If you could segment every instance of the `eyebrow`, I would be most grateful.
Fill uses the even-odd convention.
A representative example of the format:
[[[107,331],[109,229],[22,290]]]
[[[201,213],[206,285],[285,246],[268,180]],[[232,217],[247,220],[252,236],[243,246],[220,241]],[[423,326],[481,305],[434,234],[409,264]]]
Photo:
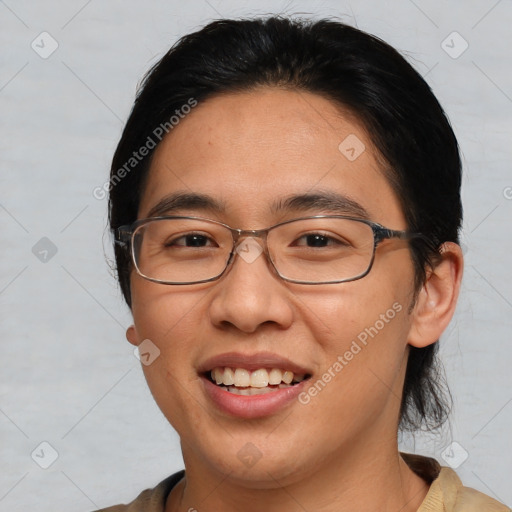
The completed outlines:
[[[347,196],[331,191],[321,191],[313,193],[294,194],[274,201],[269,208],[272,214],[287,212],[316,212],[321,211],[327,213],[349,215],[368,220],[370,216],[366,209],[360,204]],[[181,210],[199,210],[219,214],[225,213],[227,208],[225,203],[205,194],[178,191],[164,197],[154,206],[150,210],[147,217],[162,216]]]
[[[292,195],[278,200],[273,203],[271,207],[271,212],[278,213],[285,211],[302,212],[320,211],[328,213],[348,215],[358,217],[369,220],[370,216],[366,209],[359,203],[345,195],[331,191],[320,191],[313,193],[308,193]]]
[[[213,213],[223,213],[226,209],[225,203],[217,200],[212,197],[205,194],[182,192],[178,191],[164,197],[155,205],[151,208],[146,217],[162,216],[179,210],[198,210],[209,211]]]

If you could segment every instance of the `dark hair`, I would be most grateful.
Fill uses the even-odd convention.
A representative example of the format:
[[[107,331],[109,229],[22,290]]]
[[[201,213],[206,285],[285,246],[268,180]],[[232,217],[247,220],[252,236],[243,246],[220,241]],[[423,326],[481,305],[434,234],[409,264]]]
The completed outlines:
[[[435,265],[441,244],[446,241],[457,242],[462,216],[460,193],[461,163],[457,141],[445,114],[426,82],[396,50],[378,38],[337,21],[325,20],[317,21],[269,17],[243,20],[221,20],[210,23],[202,29],[181,38],[145,76],[113,158],[110,181],[109,216],[111,229],[135,222],[154,148],[149,149],[146,158],[134,158],[134,152],[157,145],[164,132],[170,132],[173,127],[172,117],[185,111],[183,107],[225,93],[247,91],[261,85],[317,93],[354,113],[362,121],[385,164],[385,174],[401,202],[408,229],[425,234],[431,242],[411,241],[411,252],[415,270],[415,292],[422,287],[429,267]],[[400,414],[400,430],[432,429],[439,427],[447,419],[451,405],[437,358],[438,342],[423,348],[410,347]],[[131,307],[130,286],[131,260],[127,250],[115,245],[117,274],[125,300]]]

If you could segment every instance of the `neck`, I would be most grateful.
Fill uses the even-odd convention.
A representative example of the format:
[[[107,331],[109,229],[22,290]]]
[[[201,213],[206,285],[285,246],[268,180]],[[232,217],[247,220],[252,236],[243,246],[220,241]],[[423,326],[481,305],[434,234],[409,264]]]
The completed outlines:
[[[326,460],[320,461],[314,471],[304,470],[299,478],[280,480],[274,478],[269,474],[268,480],[254,488],[254,484],[247,486],[244,481],[234,478],[232,474],[225,475],[202,467],[191,460],[187,464],[186,478],[175,487],[167,502],[166,512],[189,512],[193,510],[204,512],[233,512],[241,510],[248,512],[295,512],[299,510],[314,510],[318,512],[368,512],[376,510],[383,512],[416,512],[427,494],[429,485],[409,468],[399,454],[396,438],[388,443],[381,439],[369,444],[367,439],[358,446],[354,443],[350,448],[337,451]]]

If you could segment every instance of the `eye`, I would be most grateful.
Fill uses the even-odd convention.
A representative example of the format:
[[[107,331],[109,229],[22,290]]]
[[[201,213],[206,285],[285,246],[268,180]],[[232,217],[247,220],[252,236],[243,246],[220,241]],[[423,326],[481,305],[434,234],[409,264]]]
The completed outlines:
[[[177,246],[180,247],[201,247],[212,246],[218,246],[215,241],[206,235],[198,233],[189,233],[169,240],[164,244],[167,247]]]
[[[330,246],[349,246],[349,243],[341,239],[330,236],[326,234],[318,233],[310,233],[300,236],[302,237],[298,238],[294,245],[303,247],[305,246],[315,248],[320,248]],[[306,243],[300,243],[300,241],[304,241]]]

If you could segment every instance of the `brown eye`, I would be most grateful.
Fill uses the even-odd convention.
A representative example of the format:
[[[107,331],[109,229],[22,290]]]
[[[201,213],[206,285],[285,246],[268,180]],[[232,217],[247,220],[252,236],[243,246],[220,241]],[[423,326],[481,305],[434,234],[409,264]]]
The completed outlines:
[[[301,236],[298,240],[302,240],[306,243],[295,243],[296,246],[305,246],[315,248],[319,248],[336,245],[338,246],[349,245],[343,241],[325,234],[317,233],[311,233]]]
[[[206,247],[209,243],[214,242],[212,239],[205,235],[193,233],[178,237],[166,242],[165,246],[168,247],[174,246],[187,247]]]

